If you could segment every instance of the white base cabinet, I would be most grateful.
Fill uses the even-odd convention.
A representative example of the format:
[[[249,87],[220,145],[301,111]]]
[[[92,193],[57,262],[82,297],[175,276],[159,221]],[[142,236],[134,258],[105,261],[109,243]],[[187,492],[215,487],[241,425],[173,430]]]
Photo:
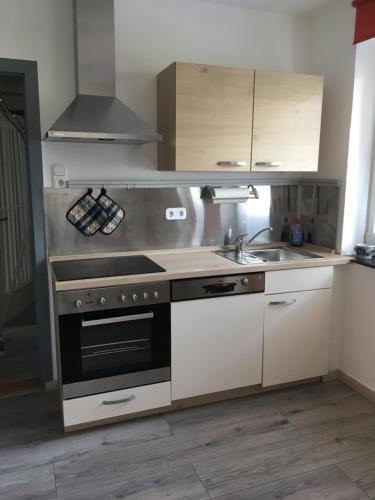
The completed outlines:
[[[319,289],[314,290],[272,294],[265,297],[264,340],[263,371],[263,386],[269,386],[325,375],[328,371],[328,362],[331,315],[331,289]]]
[[[264,294],[259,293],[171,303],[172,358],[172,401],[261,383],[262,375],[263,316]]]

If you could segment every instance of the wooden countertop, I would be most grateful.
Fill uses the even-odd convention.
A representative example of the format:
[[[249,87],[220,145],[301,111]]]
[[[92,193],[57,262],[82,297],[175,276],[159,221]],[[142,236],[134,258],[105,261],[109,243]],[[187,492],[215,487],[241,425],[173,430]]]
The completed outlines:
[[[142,274],[69,281],[54,281],[56,291],[63,291],[121,285],[191,278],[217,275],[238,274],[262,271],[270,271],[290,269],[340,265],[347,264],[353,259],[349,256],[342,256],[329,249],[312,245],[304,245],[303,249],[319,255],[324,258],[307,260],[283,262],[266,262],[242,265],[211,252],[220,248],[218,247],[205,247],[182,249],[111,253],[59,256],[50,257],[50,261],[65,261],[81,259],[110,257],[142,254],[147,256],[166,270],[166,272],[147,274]],[[273,247],[286,246],[286,243],[273,243],[265,245],[255,245],[250,248],[254,249]]]

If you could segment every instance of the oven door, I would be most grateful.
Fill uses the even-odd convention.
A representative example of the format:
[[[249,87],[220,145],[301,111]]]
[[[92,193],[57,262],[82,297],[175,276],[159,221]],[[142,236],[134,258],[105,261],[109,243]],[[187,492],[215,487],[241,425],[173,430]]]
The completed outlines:
[[[170,380],[170,304],[160,304],[159,305],[66,315],[60,317],[59,326],[61,365],[64,399],[142,385]]]

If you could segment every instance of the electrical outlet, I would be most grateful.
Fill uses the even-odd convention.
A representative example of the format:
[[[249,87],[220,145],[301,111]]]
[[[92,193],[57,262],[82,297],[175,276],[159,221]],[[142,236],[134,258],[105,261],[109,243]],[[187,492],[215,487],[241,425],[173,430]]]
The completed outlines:
[[[52,165],[52,169],[53,185],[56,188],[65,188],[67,185],[66,170],[64,165],[60,164],[54,164],[56,165]]]
[[[175,208],[167,208],[166,211],[166,219],[169,220],[185,220],[187,215],[187,212],[185,207],[177,207]]]

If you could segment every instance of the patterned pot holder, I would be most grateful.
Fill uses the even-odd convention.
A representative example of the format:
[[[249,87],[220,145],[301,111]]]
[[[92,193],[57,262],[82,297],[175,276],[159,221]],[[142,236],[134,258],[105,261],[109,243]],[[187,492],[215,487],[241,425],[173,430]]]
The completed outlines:
[[[107,215],[103,208],[92,195],[92,189],[90,188],[85,195],[76,202],[68,211],[66,215],[67,220],[72,224],[83,234],[87,236],[92,236],[107,222]]]
[[[106,194],[106,189],[102,188],[99,196],[97,199],[98,204],[103,208],[106,214],[107,218],[106,222],[100,227],[100,232],[103,234],[108,235],[112,234],[119,225],[123,219],[125,215],[125,213],[123,209]]]

